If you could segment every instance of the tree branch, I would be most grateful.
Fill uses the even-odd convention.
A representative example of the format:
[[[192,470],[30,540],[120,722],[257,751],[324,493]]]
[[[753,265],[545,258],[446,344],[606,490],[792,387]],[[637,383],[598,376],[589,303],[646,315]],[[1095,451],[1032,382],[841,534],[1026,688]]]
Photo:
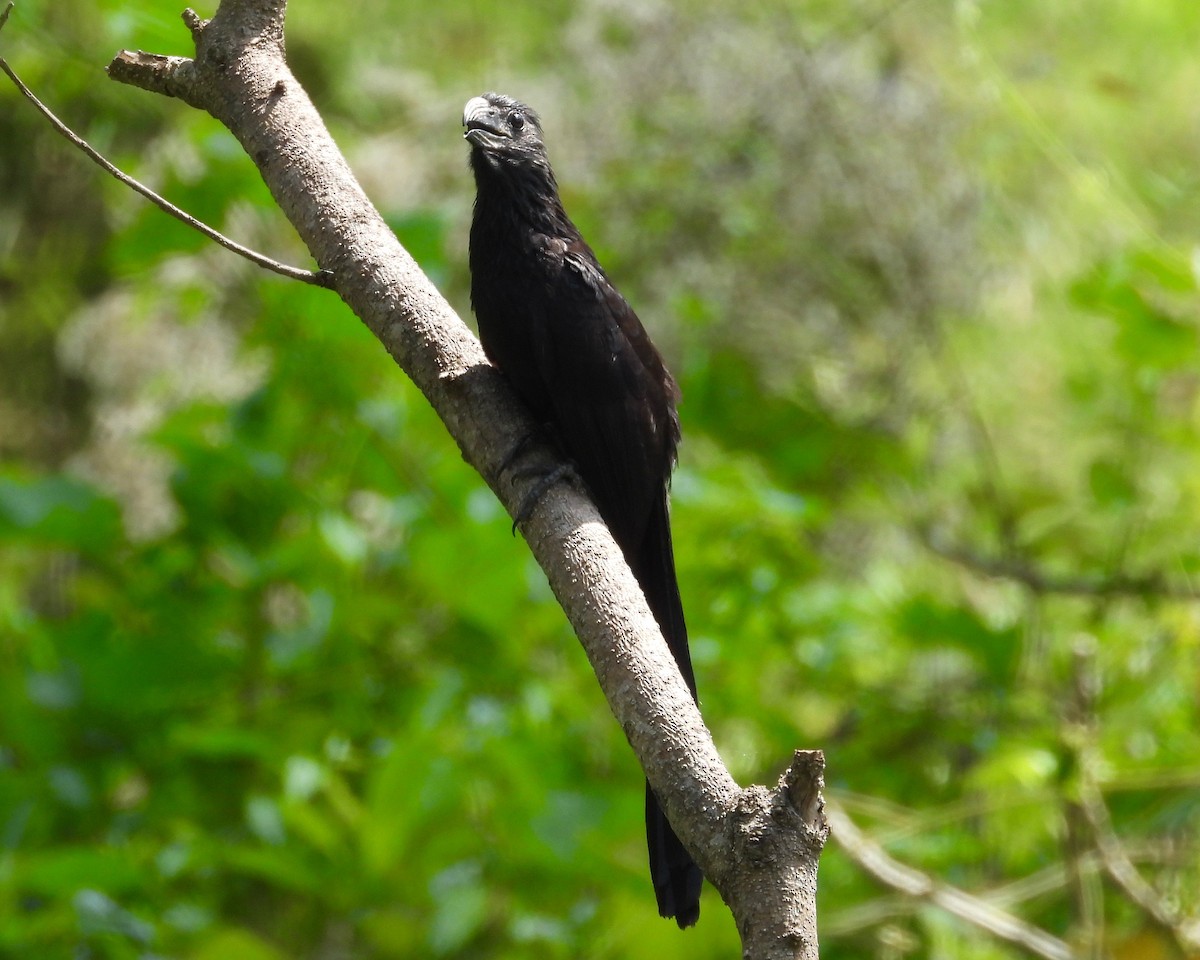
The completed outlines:
[[[50,123],[57,132],[83,152],[99,166],[120,182],[148,199],[165,212],[227,249],[266,269],[292,279],[322,287],[331,287],[331,276],[324,272],[315,272],[289,266],[239,244],[176,206],[151,189],[118,168],[58,118],[24,83],[4,58],[0,57],[0,71],[4,72],[17,88]],[[10,0],[0,17],[0,30],[4,26],[14,6]]]
[[[1115,575],[1090,577],[1052,574],[1022,560],[990,557],[966,547],[951,543],[937,534],[927,531],[919,531],[918,536],[928,549],[945,559],[990,578],[1017,581],[1038,594],[1055,594],[1086,597],[1152,597],[1183,600],[1200,599],[1200,591],[1189,585],[1170,582],[1162,574],[1154,573],[1142,576]]]
[[[886,885],[908,896],[927,900],[957,917],[995,936],[1047,960],[1076,960],[1076,955],[1068,943],[975,896],[937,880],[926,874],[894,859],[878,844],[866,836],[839,806],[831,802],[828,806],[827,815],[832,835],[850,858],[869,874]]]
[[[1093,834],[1095,845],[1105,872],[1126,898],[1136,905],[1158,926],[1173,938],[1185,956],[1200,955],[1200,916],[1190,916],[1167,902],[1141,874],[1133,863],[1113,827],[1107,806],[1098,788],[1089,779],[1083,785],[1079,805]]]
[[[197,47],[194,60],[122,50],[108,66],[110,78],[181,100],[212,115],[236,136],[335,290],[371,330],[435,408],[463,453],[513,515],[535,480],[527,471],[506,469],[506,457],[535,428],[474,337],[409,256],[367,199],[284,57],[282,0],[223,0],[210,22],[188,10],[183,17]],[[799,752],[775,789],[740,789],[725,768],[635,580],[591,502],[565,482],[546,492],[521,530],[582,643],[608,701],[682,840],[734,912],[747,958],[817,958],[815,898],[817,858],[827,835],[821,795],[824,760],[820,752]],[[552,463],[555,455],[545,447],[532,447],[522,459]]]
[[[1174,939],[1182,954],[1189,956],[1200,954],[1200,915],[1189,915],[1162,897],[1137,869],[1114,827],[1096,775],[1099,762],[1096,702],[1100,685],[1096,663],[1096,642],[1090,638],[1079,638],[1073,648],[1072,688],[1064,738],[1075,754],[1079,780],[1078,799],[1070,806],[1085,823],[1104,872],[1126,898],[1144,912],[1152,922]]]

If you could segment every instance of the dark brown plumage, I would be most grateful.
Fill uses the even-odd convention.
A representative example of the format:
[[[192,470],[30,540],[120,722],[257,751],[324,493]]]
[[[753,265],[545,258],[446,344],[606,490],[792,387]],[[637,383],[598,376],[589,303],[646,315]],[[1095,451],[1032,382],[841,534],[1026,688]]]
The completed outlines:
[[[695,685],[674,565],[668,510],[668,487],[680,437],[676,385],[634,311],[612,284],[563,208],[536,112],[508,97],[490,92],[467,103],[463,117],[477,189],[470,241],[471,295],[484,350],[573,463],[637,578],[693,696]],[[674,833],[647,784],[646,820],[651,874],[661,915],[674,917],[681,928],[697,922],[702,875]]]

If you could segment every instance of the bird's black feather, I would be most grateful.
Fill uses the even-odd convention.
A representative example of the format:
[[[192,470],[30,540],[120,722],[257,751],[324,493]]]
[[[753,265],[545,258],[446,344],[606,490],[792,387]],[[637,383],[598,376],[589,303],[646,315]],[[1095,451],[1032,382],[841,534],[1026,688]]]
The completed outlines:
[[[464,117],[477,191],[470,241],[471,295],[484,350],[539,420],[545,424],[575,466],[639,582],[693,696],[695,685],[673,557],[667,493],[680,436],[676,385],[634,311],[609,280],[589,247],[564,211],[546,153],[538,114],[511,98],[490,93],[468,102]],[[702,874],[678,839],[647,784],[646,817],[651,874],[661,914],[685,927],[697,922]]]

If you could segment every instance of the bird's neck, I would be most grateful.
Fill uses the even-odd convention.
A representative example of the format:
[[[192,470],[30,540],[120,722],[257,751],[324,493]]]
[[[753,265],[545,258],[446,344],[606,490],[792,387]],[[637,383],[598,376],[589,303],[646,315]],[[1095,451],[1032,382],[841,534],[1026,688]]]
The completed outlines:
[[[533,164],[496,166],[476,154],[472,158],[477,187],[476,216],[486,220],[507,221],[553,236],[564,235],[573,230],[560,199],[554,174],[548,165]]]

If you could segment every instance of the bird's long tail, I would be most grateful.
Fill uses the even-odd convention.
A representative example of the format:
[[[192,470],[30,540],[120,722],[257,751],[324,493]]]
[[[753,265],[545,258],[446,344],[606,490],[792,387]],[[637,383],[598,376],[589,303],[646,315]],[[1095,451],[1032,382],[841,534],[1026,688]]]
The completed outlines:
[[[669,520],[667,493],[664,489],[661,501],[656,504],[638,557],[631,564],[682,674],[694,698],[696,689],[680,595],[676,578]],[[674,917],[680,929],[696,924],[699,916],[702,873],[673,830],[648,782],[646,792],[646,826],[650,871],[661,917]]]

